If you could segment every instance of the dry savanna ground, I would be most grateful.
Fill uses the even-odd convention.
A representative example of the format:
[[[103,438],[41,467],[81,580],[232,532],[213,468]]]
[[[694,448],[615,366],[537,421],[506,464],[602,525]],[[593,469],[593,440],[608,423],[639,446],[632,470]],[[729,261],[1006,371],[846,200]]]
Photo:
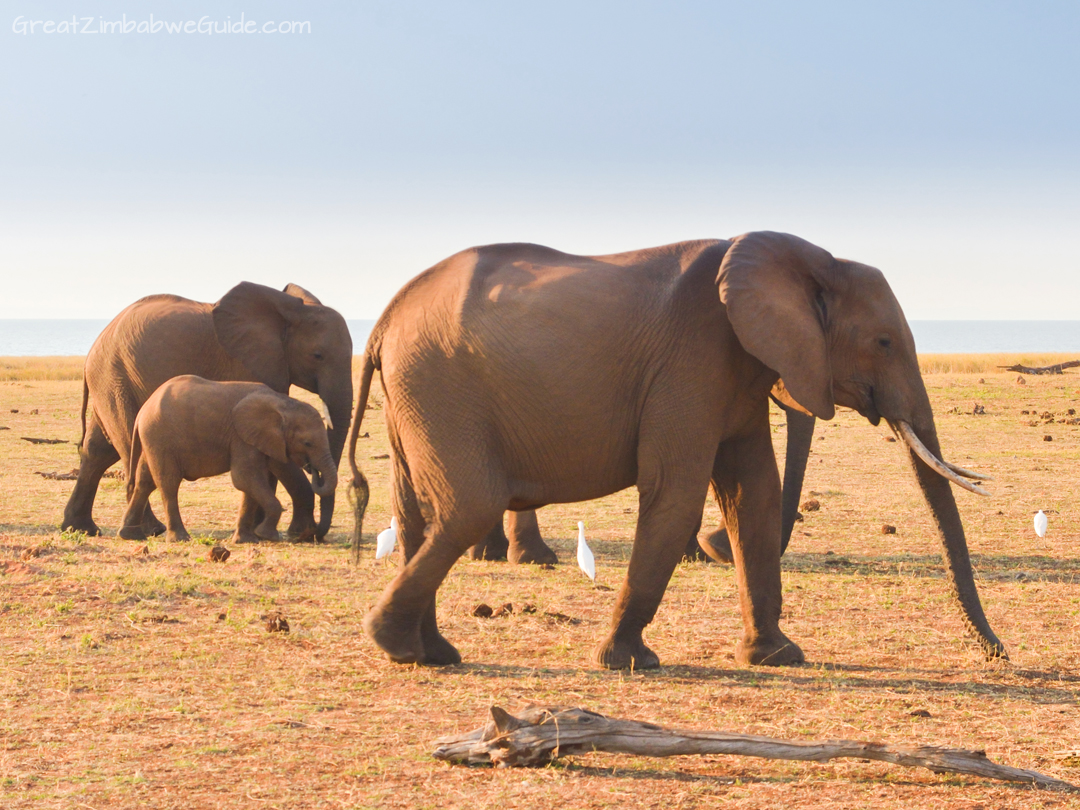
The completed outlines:
[[[995,476],[989,500],[957,490],[985,610],[1013,659],[987,665],[964,632],[943,578],[938,543],[899,444],[851,412],[818,426],[803,497],[821,503],[798,524],[784,564],[784,629],[807,652],[807,666],[788,669],[742,668],[732,658],[740,627],[732,569],[699,562],[679,566],[647,639],[665,664],[658,672],[599,671],[589,653],[603,635],[627,563],[637,500],[631,490],[595,502],[542,509],[541,526],[564,563],[550,570],[495,562],[458,562],[439,595],[440,623],[467,663],[442,669],[393,666],[361,635],[360,618],[394,574],[396,560],[374,561],[374,534],[388,523],[387,446],[378,400],[367,413],[359,457],[373,484],[362,562],[353,568],[345,544],[350,524],[342,508],[327,544],[238,546],[223,564],[207,558],[213,539],[226,539],[238,497],[224,478],[184,485],[182,506],[194,543],[131,543],[114,537],[123,506],[123,481],[105,479],[96,510],[105,538],[60,534],[56,527],[72,482],[39,476],[77,466],[79,363],[68,360],[0,360],[0,736],[0,807],[13,808],[665,807],[1005,808],[1080,807],[1078,796],[869,762],[796,763],[720,756],[653,759],[596,753],[571,757],[539,770],[453,767],[431,759],[435,738],[479,726],[491,704],[558,703],[674,726],[740,731],[799,740],[840,738],[985,749],[994,760],[1080,783],[1080,501],[1075,483],[1080,455],[1080,374],[1018,379],[984,358],[929,358],[927,381],[947,459]],[[572,564],[578,519],[585,520],[600,572],[595,587]],[[501,619],[474,618],[478,603],[517,608]],[[1032,514],[1041,507],[1049,515],[1050,531],[1042,540],[1032,530]],[[276,611],[286,616],[291,632],[268,632],[264,617]],[[785,431],[779,412],[773,420],[778,449]],[[22,437],[66,440],[59,444],[29,443]],[[718,519],[710,503],[705,526]]]

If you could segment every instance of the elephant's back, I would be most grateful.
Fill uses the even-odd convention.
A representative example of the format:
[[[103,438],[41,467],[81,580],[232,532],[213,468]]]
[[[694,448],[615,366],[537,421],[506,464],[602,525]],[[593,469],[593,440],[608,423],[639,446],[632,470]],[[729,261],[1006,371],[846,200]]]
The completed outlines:
[[[86,381],[97,410],[115,411],[118,398],[125,400],[123,410],[138,409],[161,384],[174,377],[185,374],[222,379],[250,379],[250,373],[227,355],[217,339],[212,318],[212,305],[169,294],[161,294],[141,298],[123,310],[100,334],[88,354],[85,367]]]

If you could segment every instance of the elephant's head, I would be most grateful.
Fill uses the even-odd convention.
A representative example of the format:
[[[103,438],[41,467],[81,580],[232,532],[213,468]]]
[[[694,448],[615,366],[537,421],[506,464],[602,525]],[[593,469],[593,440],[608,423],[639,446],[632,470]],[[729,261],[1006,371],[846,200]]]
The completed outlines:
[[[942,460],[932,410],[920,372],[913,337],[900,306],[881,272],[873,267],[834,258],[829,252],[791,235],[768,232],[754,232],[735,238],[722,261],[717,281],[733,329],[743,348],[781,376],[788,395],[813,415],[825,419],[833,418],[836,405],[852,408],[876,425],[884,418],[906,444],[919,483],[939,529],[951,582],[967,624],[989,657],[1007,657],[1003,646],[987,623],[974,583],[965,536],[949,481],[981,494],[987,494],[965,478],[985,478]]]
[[[323,497],[333,493],[337,484],[337,465],[332,456],[326,428],[318,411],[305,403],[265,389],[245,396],[233,409],[232,418],[234,427],[241,440],[280,463],[291,462],[312,471],[312,487],[316,494]]]
[[[228,354],[242,362],[259,381],[282,393],[292,384],[317,394],[326,404],[330,422],[329,442],[334,463],[339,463],[348,430],[352,403],[352,342],[346,322],[337,311],[322,305],[313,295],[292,283],[282,291],[249,282],[242,282],[229,291],[213,308],[213,322],[218,339]],[[334,492],[323,494],[317,534],[321,539],[329,530],[334,504]]]

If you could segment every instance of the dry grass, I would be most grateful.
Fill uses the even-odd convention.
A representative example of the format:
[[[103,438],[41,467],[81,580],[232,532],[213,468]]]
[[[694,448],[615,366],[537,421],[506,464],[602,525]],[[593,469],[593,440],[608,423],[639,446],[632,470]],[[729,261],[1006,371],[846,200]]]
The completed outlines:
[[[1030,367],[1043,367],[1080,359],[1080,355],[1063,353],[1005,353],[991,354],[919,354],[919,366],[923,374],[972,374],[1001,373],[1004,367],[1015,365],[1022,365]]]
[[[84,356],[47,356],[45,357],[0,357],[0,381],[82,380]]]
[[[805,486],[823,505],[798,526],[784,565],[784,629],[807,651],[807,667],[741,669],[731,656],[740,628],[732,570],[704,564],[680,565],[647,638],[666,666],[656,673],[598,671],[589,662],[590,649],[603,637],[627,560],[637,498],[631,493],[541,511],[541,525],[566,564],[552,570],[460,561],[439,594],[440,623],[467,663],[441,670],[393,666],[361,635],[360,618],[394,574],[394,564],[373,561],[373,534],[388,522],[386,438],[379,410],[368,411],[360,458],[373,483],[367,546],[359,569],[348,565],[345,519],[338,520],[328,546],[238,546],[225,564],[209,563],[206,544],[135,544],[113,538],[122,510],[122,481],[104,481],[98,510],[107,538],[60,535],[54,528],[72,484],[34,475],[77,466],[73,444],[30,445],[19,436],[78,439],[78,382],[0,382],[0,510],[0,806],[5,808],[612,807],[983,808],[1080,807],[1080,798],[873,763],[788,763],[717,756],[662,760],[593,754],[534,771],[448,767],[429,758],[436,736],[477,726],[491,702],[513,707],[527,700],[570,703],[618,716],[803,739],[837,737],[983,748],[996,760],[1080,783],[1080,666],[1080,507],[1072,484],[1080,457],[1080,426],[1057,421],[1080,406],[1080,375],[1034,378],[1018,387],[1014,375],[981,371],[927,378],[948,458],[994,475],[992,500],[958,492],[986,611],[1014,658],[1010,664],[983,664],[946,592],[936,540],[899,446],[850,412],[819,426]],[[181,495],[186,521],[196,537],[228,537],[237,497],[225,479],[186,484]],[[584,518],[597,557],[600,587],[593,587],[572,564],[576,520]],[[541,613],[486,620],[470,616],[478,602],[535,604]],[[260,617],[276,608],[287,616],[292,633],[268,634]],[[1031,530],[1031,514],[1040,507],[1050,514],[1050,533],[1040,541]],[[579,624],[551,624],[543,611],[572,615]],[[881,534],[884,522],[899,527],[896,535]]]

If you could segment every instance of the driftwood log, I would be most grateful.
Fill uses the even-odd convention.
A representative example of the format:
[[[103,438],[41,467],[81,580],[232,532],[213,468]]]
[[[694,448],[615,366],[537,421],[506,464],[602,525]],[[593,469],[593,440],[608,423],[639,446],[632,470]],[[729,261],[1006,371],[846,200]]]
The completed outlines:
[[[1063,374],[1065,369],[1080,366],[1080,359],[1043,367],[1029,367],[1019,364],[1008,366],[999,366],[999,368],[1023,374],[1041,375],[1052,374]]]
[[[911,748],[894,747],[879,743],[839,740],[804,742],[727,732],[669,729],[647,722],[613,719],[580,708],[552,706],[530,706],[515,717],[495,705],[486,726],[468,733],[438,739],[433,756],[439,760],[471,765],[492,764],[498,767],[543,765],[560,756],[595,751],[659,757],[698,754],[728,754],[775,759],[823,762],[840,758],[878,760],[909,767],[922,767],[938,773],[957,773],[1069,791],[1080,791],[1075,785],[1029,770],[995,764],[981,751],[923,746]]]

